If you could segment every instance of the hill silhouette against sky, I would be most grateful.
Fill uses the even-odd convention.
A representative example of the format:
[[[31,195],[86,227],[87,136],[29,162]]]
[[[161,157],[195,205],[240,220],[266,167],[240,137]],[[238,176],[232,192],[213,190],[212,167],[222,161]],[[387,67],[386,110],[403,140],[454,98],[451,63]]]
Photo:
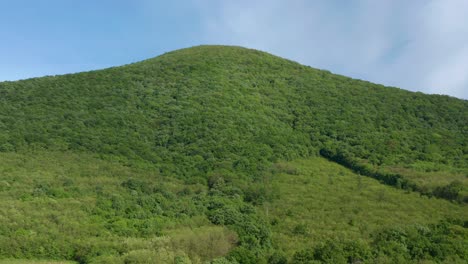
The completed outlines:
[[[0,256],[7,258],[39,258],[104,263],[143,263],[158,257],[160,262],[190,261],[194,263],[217,259],[215,263],[287,263],[308,263],[313,260],[331,263],[353,263],[357,261],[385,263],[420,261],[461,262],[467,257],[468,147],[467,128],[468,102],[454,97],[416,93],[353,79],[309,67],[256,50],[229,46],[199,46],[171,52],[142,62],[96,71],[0,83],[0,189],[2,200],[0,242]],[[304,196],[294,196],[305,187]],[[365,216],[366,210],[379,216]]]

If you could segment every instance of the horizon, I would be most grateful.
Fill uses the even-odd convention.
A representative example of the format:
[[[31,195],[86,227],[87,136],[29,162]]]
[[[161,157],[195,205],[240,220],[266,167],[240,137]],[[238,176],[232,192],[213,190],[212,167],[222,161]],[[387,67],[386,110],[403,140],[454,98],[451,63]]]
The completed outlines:
[[[4,41],[0,46],[0,81],[9,81],[98,70],[132,63],[155,57],[171,51],[201,45],[220,45],[239,46],[259,50],[309,66],[330,71],[334,73],[383,85],[431,94],[442,94],[468,100],[468,37],[468,2],[461,0],[450,1],[434,0],[426,2],[384,1],[377,3],[365,0],[342,5],[337,1],[264,1],[208,1],[190,0],[167,3],[156,3],[146,0],[128,2],[107,0],[97,3],[90,1],[66,1],[50,0],[46,4],[22,0],[13,3],[0,3],[0,7],[6,14],[0,18],[0,28]]]

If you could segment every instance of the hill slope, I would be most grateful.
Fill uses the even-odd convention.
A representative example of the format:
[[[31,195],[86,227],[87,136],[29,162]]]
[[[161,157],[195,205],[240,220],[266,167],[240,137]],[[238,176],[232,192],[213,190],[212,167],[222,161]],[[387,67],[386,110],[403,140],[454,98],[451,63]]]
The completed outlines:
[[[270,220],[264,206],[282,199],[271,185],[282,171],[287,171],[278,162],[321,156],[341,164],[360,174],[377,178],[382,182],[400,188],[463,203],[467,200],[468,136],[468,102],[447,96],[425,95],[356,80],[307,67],[266,53],[237,47],[217,46],[201,46],[167,53],[156,58],[133,64],[97,71],[0,83],[0,149],[3,159],[20,156],[19,160],[29,160],[38,155],[58,157],[49,165],[51,175],[43,177],[41,182],[34,176],[18,185],[25,193],[11,194],[15,179],[30,175],[34,167],[12,178],[2,178],[6,197],[26,203],[36,202],[44,203],[65,198],[80,202],[88,201],[99,209],[84,213],[91,216],[89,224],[97,223],[101,226],[83,236],[102,234],[99,228],[105,228],[116,244],[123,237],[149,237],[172,233],[166,223],[186,215],[189,222],[180,224],[180,228],[194,225],[217,235],[226,245],[223,252],[208,253],[200,249],[195,253],[176,247],[171,252],[181,250],[192,259],[208,260],[223,255],[237,244],[231,255],[242,262],[242,257],[258,260],[269,256],[274,247],[281,249],[280,242],[271,243],[268,227]],[[120,179],[107,175],[112,186],[105,195],[92,184],[84,183],[66,168],[54,174],[54,165],[70,155],[92,156],[91,162],[119,162],[108,167],[122,166],[142,171],[126,174],[128,178]],[[61,244],[71,247],[44,254],[36,252],[12,254],[2,246],[2,256],[31,256],[64,258],[86,262],[97,256],[92,252],[77,252],[70,248],[87,247],[75,241],[71,239]],[[150,187],[165,181],[174,182],[176,196],[168,195],[165,199],[174,199],[188,191],[185,203],[191,209],[153,197],[157,187],[146,188],[139,187],[142,182]],[[140,207],[140,219],[132,213],[131,205],[100,204],[99,198],[132,201],[124,191],[143,195],[133,202]],[[57,179],[61,175],[83,184],[84,200]],[[452,207],[445,216],[433,219],[457,218],[466,221],[466,216],[458,211],[466,209],[466,205],[451,205],[444,201],[444,207]],[[107,253],[115,251],[127,259],[133,249],[117,249],[110,244],[103,247]],[[159,219],[151,208],[168,202],[168,214]],[[101,168],[89,169],[81,164],[76,170],[97,177],[103,172]],[[0,234],[10,239],[16,231],[12,227]],[[217,229],[212,224],[229,227],[236,235]],[[25,248],[28,242],[20,238],[18,248]],[[140,199],[153,201],[146,208]],[[38,224],[25,229],[37,232]],[[255,232],[247,226],[257,222]],[[121,198],[110,197],[111,191]],[[76,225],[77,231],[87,227]],[[32,242],[39,243],[45,235]],[[149,250],[144,245],[137,250]],[[234,214],[239,216],[227,221]]]

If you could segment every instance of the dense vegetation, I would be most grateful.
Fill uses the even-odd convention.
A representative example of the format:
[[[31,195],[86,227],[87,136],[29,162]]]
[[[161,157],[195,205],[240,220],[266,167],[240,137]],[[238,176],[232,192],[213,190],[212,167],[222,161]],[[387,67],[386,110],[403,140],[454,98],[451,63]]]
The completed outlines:
[[[309,263],[314,261],[330,263],[354,263],[360,260],[366,263],[393,263],[430,262],[462,263],[468,256],[467,222],[459,219],[467,219],[468,213],[467,209],[440,199],[436,199],[382,185],[375,180],[365,177],[321,158],[314,158],[282,164],[289,168],[294,168],[295,174],[279,173],[273,182],[282,197],[267,204],[269,218],[272,223],[272,241],[288,256],[292,256],[292,263]]]
[[[32,258],[72,260],[82,263],[212,262],[217,263],[310,263],[317,262],[342,263],[363,261],[370,263],[404,263],[412,261],[461,262],[468,258],[467,202],[468,198],[468,102],[447,96],[427,95],[386,87],[317,70],[258,51],[235,47],[203,46],[172,52],[138,63],[92,72],[0,83],[0,258]],[[373,177],[390,187],[363,176]]]

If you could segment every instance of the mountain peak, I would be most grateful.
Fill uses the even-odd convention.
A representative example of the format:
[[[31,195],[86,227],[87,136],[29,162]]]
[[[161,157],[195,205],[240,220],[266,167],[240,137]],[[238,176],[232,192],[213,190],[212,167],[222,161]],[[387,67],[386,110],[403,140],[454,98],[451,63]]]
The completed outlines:
[[[273,263],[326,261],[380,263],[436,261],[461,262],[466,255],[462,244],[468,233],[463,226],[468,213],[463,203],[468,201],[468,172],[466,121],[468,101],[405,91],[316,70],[264,52],[234,46],[199,46],[170,52],[142,62],[91,72],[0,83],[0,259],[13,257],[63,259],[87,263],[162,263],[178,261],[192,263]],[[435,227],[436,221],[451,218]]]

